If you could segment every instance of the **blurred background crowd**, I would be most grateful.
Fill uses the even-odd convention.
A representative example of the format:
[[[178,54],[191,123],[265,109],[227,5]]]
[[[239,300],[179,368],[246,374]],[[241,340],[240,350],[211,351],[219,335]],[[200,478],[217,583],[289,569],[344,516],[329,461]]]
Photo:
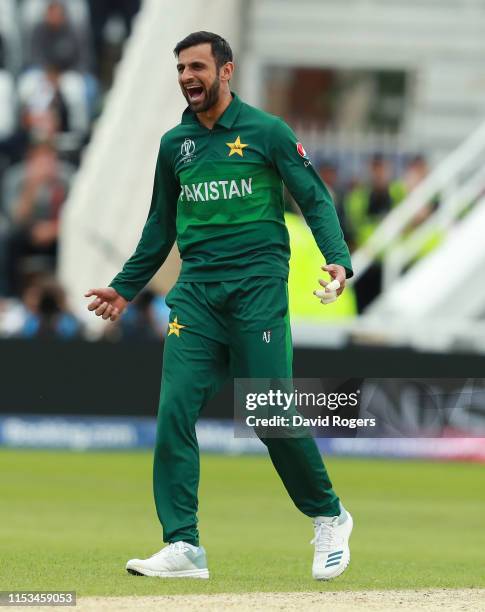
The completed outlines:
[[[63,289],[55,277],[60,214],[82,156],[113,80],[116,65],[122,54],[123,45],[130,34],[133,20],[140,8],[140,0],[88,0],[64,2],[53,0],[0,0],[0,322],[0,332],[3,336],[77,338],[83,335],[82,325],[68,309]],[[110,330],[112,335],[129,337],[138,325],[140,335],[159,335],[160,316],[154,295],[147,291],[133,311],[139,312],[140,321],[133,322],[128,316],[117,334]],[[147,327],[139,324],[143,318],[154,319],[154,324]]]

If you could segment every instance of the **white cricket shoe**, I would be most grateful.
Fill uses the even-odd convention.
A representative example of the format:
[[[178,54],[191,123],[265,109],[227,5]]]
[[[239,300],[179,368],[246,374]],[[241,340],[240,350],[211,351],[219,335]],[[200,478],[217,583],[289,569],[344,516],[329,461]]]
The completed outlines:
[[[315,544],[315,550],[312,570],[313,578],[319,580],[330,580],[342,574],[350,563],[350,559],[349,540],[353,525],[353,521],[351,515],[342,507],[341,515],[333,517],[315,517],[313,520],[314,524],[315,536],[311,543]]]
[[[137,559],[132,559],[127,562],[126,569],[129,573],[136,575],[152,576],[166,578],[190,578],[209,579],[209,573],[205,549],[201,546],[197,547],[183,541],[180,541],[170,544],[157,553],[145,560]]]

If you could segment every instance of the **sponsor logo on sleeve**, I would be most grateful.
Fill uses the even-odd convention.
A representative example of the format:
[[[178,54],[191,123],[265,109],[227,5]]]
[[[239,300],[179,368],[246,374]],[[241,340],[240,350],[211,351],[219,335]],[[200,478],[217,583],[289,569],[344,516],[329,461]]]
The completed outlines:
[[[311,166],[311,161],[309,159],[308,155],[301,142],[297,142],[296,145],[297,151],[300,156],[304,159],[304,164],[307,168],[310,164]]]

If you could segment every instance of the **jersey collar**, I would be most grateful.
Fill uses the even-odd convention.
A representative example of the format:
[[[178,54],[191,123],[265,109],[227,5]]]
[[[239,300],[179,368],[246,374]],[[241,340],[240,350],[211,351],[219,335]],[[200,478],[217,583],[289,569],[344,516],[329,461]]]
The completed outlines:
[[[232,128],[236,120],[242,105],[242,102],[235,92],[231,92],[233,98],[231,102],[224,112],[218,120],[215,125],[219,125],[227,129]],[[195,123],[199,124],[196,114],[187,106],[182,115],[182,123]]]

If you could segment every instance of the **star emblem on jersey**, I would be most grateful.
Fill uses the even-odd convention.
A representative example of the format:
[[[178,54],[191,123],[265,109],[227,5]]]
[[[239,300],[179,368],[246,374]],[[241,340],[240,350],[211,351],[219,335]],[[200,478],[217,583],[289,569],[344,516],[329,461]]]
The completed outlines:
[[[173,321],[169,323],[169,331],[168,336],[174,334],[178,337],[180,337],[180,330],[186,327],[185,325],[182,325],[178,323],[178,319],[176,316]]]
[[[249,145],[241,142],[240,137],[239,135],[234,142],[230,143],[226,143],[226,145],[230,148],[229,157],[235,154],[239,155],[239,156],[243,157],[243,149]]]

